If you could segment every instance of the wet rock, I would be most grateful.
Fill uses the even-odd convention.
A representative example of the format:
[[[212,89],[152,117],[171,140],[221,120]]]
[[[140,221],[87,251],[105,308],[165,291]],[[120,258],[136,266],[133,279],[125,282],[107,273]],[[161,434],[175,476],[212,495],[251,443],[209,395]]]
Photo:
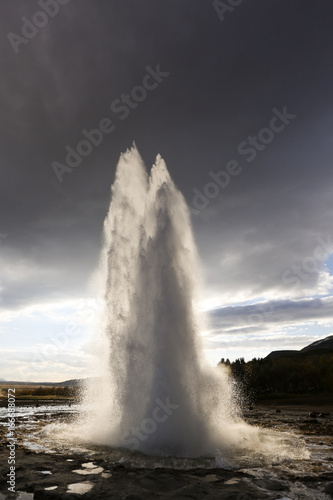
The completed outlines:
[[[35,490],[34,495],[34,500],[60,500],[62,499],[62,495],[59,492],[55,491],[47,491],[43,489],[39,489],[39,488]]]
[[[325,492],[331,496],[333,497],[333,482],[329,483],[325,486]]]
[[[113,469],[116,471],[117,470],[124,470],[126,467],[123,465],[118,463],[113,465]]]
[[[317,414],[316,412],[310,412],[308,416],[311,418],[316,418]]]
[[[281,413],[281,410],[280,409],[276,409],[276,413]]]
[[[283,484],[276,480],[272,479],[259,479],[255,481],[256,484],[262,488],[271,491],[281,491],[290,488],[285,487]]]
[[[333,472],[325,472],[323,473],[318,476],[320,478],[318,479],[324,480],[330,482],[332,482],[333,480]]]
[[[22,488],[22,489],[28,493],[33,493],[35,490],[35,484],[33,483],[25,483]]]

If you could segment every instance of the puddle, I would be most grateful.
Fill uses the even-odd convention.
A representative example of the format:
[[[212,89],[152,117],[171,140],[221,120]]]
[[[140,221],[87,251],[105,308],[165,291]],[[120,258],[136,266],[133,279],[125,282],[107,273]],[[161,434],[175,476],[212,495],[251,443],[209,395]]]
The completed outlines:
[[[84,482],[80,483],[73,483],[68,485],[67,493],[85,494],[93,488],[93,484],[90,482]]]
[[[78,474],[84,475],[97,474],[104,472],[104,470],[102,467],[98,467],[97,465],[92,462],[82,463],[82,469],[77,469],[72,471]]]
[[[206,476],[201,478],[202,481],[205,482],[213,482],[222,480],[220,478],[215,475],[217,474],[208,474],[210,475],[206,475]]]
[[[36,471],[45,475],[49,475],[47,474],[51,475],[53,473],[50,471],[44,470],[46,471]]]
[[[104,469],[100,467],[96,467],[92,469],[84,469],[74,470],[72,471],[78,474],[84,475],[99,474],[104,471]]]
[[[101,477],[105,478],[106,479],[110,478],[111,476],[112,478],[112,474],[107,472],[103,472],[101,475]]]
[[[223,484],[230,485],[235,485],[241,482],[240,479],[236,478],[232,478],[232,479],[225,481],[225,483]],[[282,500],[281,498],[280,500]]]

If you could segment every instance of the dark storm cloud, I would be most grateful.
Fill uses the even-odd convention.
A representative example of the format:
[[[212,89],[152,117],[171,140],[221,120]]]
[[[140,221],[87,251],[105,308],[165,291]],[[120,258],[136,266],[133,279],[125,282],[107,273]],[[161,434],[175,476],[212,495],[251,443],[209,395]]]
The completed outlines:
[[[319,267],[295,287],[282,280],[283,273],[313,256],[318,237],[327,238],[332,232],[332,152],[331,139],[332,37],[331,22],[333,10],[331,1],[305,2],[244,2],[221,22],[211,2],[187,0],[98,1],[71,0],[26,44],[20,45],[17,55],[6,35],[10,32],[21,34],[23,16],[31,20],[40,7],[36,1],[16,0],[0,4],[1,50],[0,112],[1,116],[1,209],[0,232],[10,235],[0,246],[4,306],[15,307],[47,297],[58,297],[79,293],[97,259],[103,219],[108,207],[109,190],[118,156],[135,139],[142,156],[149,167],[157,153],[162,153],[177,184],[193,208],[193,187],[203,192],[211,171],[218,172],[232,159],[238,160],[243,170],[206,208],[193,218],[196,237],[206,269],[208,288],[231,301],[235,298],[243,300],[266,294],[298,296],[307,291],[326,292],[328,278]],[[74,148],[82,138],[82,129],[94,129],[105,116],[113,119],[117,129],[59,184],[51,165],[53,161],[64,162],[67,144]],[[249,163],[237,150],[239,144],[269,124],[273,107],[282,110],[284,106],[298,117]],[[148,65],[154,69],[158,65],[170,76],[123,120],[110,111],[110,103],[142,83]],[[14,259],[24,264],[16,280],[9,285]]]

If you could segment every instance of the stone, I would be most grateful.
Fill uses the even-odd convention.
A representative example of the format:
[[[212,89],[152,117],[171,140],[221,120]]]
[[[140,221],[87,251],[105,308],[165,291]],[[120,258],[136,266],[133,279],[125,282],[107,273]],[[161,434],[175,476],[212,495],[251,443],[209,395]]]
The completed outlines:
[[[333,497],[333,482],[331,482],[329,483],[325,486],[325,492]]]
[[[34,500],[59,500],[63,497],[62,496],[59,492],[55,491],[48,491],[44,489],[39,488],[35,490],[34,495]]]
[[[260,479],[255,481],[256,484],[262,488],[271,491],[281,491],[290,488],[285,487],[283,484],[278,481],[274,479]]]

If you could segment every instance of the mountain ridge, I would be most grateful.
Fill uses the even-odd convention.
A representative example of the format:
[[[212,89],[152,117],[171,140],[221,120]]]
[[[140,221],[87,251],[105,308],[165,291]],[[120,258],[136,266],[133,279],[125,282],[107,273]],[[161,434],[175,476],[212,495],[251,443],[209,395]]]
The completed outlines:
[[[326,337],[313,342],[310,344],[299,350],[279,350],[273,351],[266,356],[266,358],[288,357],[306,353],[311,353],[311,351],[316,351],[316,352],[320,351],[324,352],[329,350],[333,350],[333,334]]]

